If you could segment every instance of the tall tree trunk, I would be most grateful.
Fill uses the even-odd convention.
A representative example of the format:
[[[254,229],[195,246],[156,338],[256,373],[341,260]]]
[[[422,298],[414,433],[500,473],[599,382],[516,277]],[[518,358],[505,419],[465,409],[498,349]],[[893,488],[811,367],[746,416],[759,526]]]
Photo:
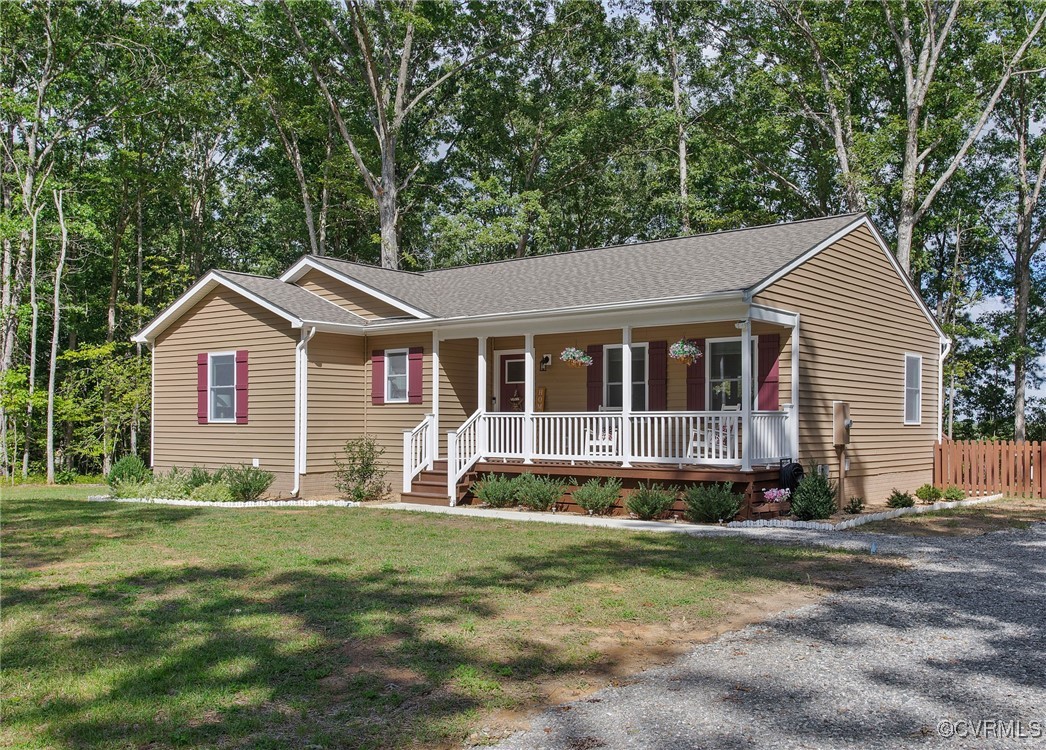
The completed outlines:
[[[54,426],[54,416],[56,377],[56,365],[61,312],[60,304],[62,276],[68,250],[68,233],[63,210],[63,190],[54,190],[53,195],[58,217],[61,234],[59,253],[54,276],[53,319],[49,365],[46,435],[47,482],[52,485],[55,481]]]
[[[38,222],[41,206],[32,214],[31,233],[30,270],[30,297],[31,315],[30,338],[29,367],[27,389],[26,424],[23,431],[24,447],[22,470],[22,477],[27,479],[29,472],[34,399],[35,393],[37,349],[39,318],[39,307],[37,290],[38,286],[37,275],[38,261]]]
[[[676,144],[678,171],[680,224],[683,232],[689,234],[691,229],[689,211],[687,145],[687,118],[682,99],[682,89],[676,37],[669,5],[657,4],[657,15],[665,36],[666,51],[672,90],[673,108],[676,130]]]

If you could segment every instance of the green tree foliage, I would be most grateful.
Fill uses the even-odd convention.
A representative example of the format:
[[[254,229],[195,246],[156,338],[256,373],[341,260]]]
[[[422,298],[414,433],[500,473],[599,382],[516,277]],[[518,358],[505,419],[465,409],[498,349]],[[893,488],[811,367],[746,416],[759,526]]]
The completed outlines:
[[[72,2],[6,2],[0,13],[0,264],[0,472],[29,473],[47,464],[49,358],[55,348],[51,465],[87,474],[105,470],[119,457],[149,450],[149,351],[128,343],[132,334],[211,266],[274,275],[305,252],[420,269],[554,252],[854,210],[870,211],[956,346],[945,365],[946,425],[954,436],[1043,437],[1042,352],[1046,346],[1043,181],[1045,177],[1043,0],[905,4],[898,0],[810,3],[769,0],[665,4],[645,0],[347,1]],[[56,290],[63,226],[68,243]]]

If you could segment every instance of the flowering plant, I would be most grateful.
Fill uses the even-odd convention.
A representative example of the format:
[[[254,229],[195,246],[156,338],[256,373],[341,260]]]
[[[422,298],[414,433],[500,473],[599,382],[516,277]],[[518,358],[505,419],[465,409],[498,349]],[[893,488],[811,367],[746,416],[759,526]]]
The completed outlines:
[[[778,503],[789,500],[791,496],[791,490],[784,488],[772,488],[763,490],[764,498],[767,502]]]
[[[562,352],[560,356],[561,360],[571,366],[576,367],[586,367],[593,364],[593,358],[584,351],[576,347],[567,347]]]
[[[694,341],[684,338],[672,344],[669,349],[669,356],[673,358],[684,362],[689,365],[697,361],[702,355],[702,351]]]

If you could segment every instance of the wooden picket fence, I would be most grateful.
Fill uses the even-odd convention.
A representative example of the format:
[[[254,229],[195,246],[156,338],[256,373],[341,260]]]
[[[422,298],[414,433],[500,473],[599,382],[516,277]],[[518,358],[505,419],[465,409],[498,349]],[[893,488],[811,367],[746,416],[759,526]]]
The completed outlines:
[[[1002,494],[1043,499],[1046,489],[1046,443],[1024,441],[946,441],[935,443],[934,462],[934,484],[941,489],[955,485],[971,496]]]

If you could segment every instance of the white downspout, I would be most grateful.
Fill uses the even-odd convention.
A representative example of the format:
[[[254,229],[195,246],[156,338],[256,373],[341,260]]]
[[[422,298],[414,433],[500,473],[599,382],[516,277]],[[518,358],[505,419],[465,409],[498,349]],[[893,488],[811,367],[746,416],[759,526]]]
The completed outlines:
[[[300,493],[300,479],[305,470],[305,455],[307,420],[307,366],[308,362],[307,349],[308,343],[316,333],[316,327],[302,330],[301,339],[296,346],[295,355],[295,367],[294,442],[294,479],[290,495],[298,497]]]
[[[941,342],[938,371],[938,435],[937,439],[939,443],[943,438],[943,399],[944,395],[943,376],[943,365],[950,352],[952,347],[952,343],[950,339],[944,338]]]

